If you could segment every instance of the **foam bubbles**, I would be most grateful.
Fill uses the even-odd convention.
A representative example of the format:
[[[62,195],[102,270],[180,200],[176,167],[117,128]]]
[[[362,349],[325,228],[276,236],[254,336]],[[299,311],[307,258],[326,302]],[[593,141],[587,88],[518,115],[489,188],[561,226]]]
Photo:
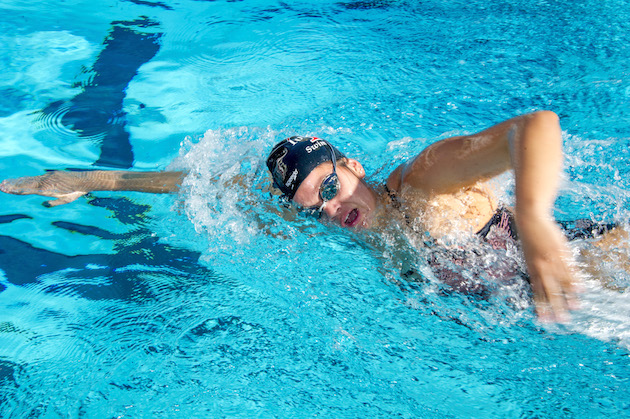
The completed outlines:
[[[257,191],[261,190],[262,176],[259,169],[264,168],[263,147],[273,136],[273,132],[248,128],[235,128],[223,130],[209,130],[198,142],[188,137],[183,143],[181,155],[171,166],[190,171],[183,183],[183,203],[186,214],[193,223],[198,234],[203,232],[212,237],[224,237],[215,243],[224,246],[229,246],[229,242],[224,236],[230,237],[238,243],[247,242],[251,236],[257,235],[258,228],[252,224],[252,213],[258,211],[261,196]]]
[[[581,299],[582,307],[580,311],[574,314],[574,319],[572,328],[576,331],[604,341],[614,341],[625,347],[630,349],[630,293],[628,289],[622,290],[607,289],[597,278],[585,282],[584,289]]]

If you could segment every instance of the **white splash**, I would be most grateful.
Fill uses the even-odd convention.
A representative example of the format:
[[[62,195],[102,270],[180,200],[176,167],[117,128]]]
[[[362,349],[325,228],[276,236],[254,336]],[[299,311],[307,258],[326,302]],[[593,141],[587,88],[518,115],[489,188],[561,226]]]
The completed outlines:
[[[204,232],[211,237],[229,236],[239,243],[247,242],[251,236],[256,235],[258,230],[252,222],[250,214],[255,209],[260,198],[254,191],[262,182],[263,175],[259,169],[264,168],[264,145],[273,142],[274,134],[269,130],[245,128],[211,130],[207,131],[202,138],[197,141],[189,137],[184,140],[179,158],[174,161],[170,169],[187,170],[188,174],[183,183],[183,204],[186,214],[193,223],[198,234]],[[228,244],[221,240],[224,246]]]

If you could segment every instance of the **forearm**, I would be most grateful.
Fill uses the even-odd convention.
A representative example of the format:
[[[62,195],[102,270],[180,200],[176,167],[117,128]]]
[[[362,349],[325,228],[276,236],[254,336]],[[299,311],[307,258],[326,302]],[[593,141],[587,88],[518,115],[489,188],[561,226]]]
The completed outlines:
[[[562,138],[557,116],[551,112],[541,112],[530,115],[511,129],[508,135],[512,164],[514,168],[516,184],[516,209],[517,215],[526,216],[532,215],[541,216],[549,216],[555,200],[562,166]]]
[[[185,172],[149,172],[107,171],[97,170],[95,171],[49,171],[42,175],[3,180],[0,184],[0,191],[7,193],[19,195],[27,195],[34,194],[56,198],[58,199],[45,202],[45,206],[56,206],[71,202],[91,191],[133,191],[153,193],[163,193],[176,192],[185,176]]]
[[[92,171],[75,171],[57,172],[59,176],[50,181],[58,190],[64,188],[86,192],[95,191],[133,191],[153,193],[168,193],[177,191],[185,174],[182,172],[145,172],[113,171],[96,170]],[[42,183],[47,182],[44,179]]]
[[[94,172],[84,172],[91,174],[85,181],[100,185],[101,189],[90,189],[94,190],[136,191],[138,192],[159,193],[177,192],[185,175],[185,172],[139,172],[117,171],[96,171]]]
[[[58,176],[50,180],[51,188],[74,190],[87,192],[94,191],[133,191],[153,193],[168,193],[177,191],[185,175],[183,172],[146,172],[112,171],[94,170],[96,171],[73,171],[57,172]],[[42,183],[46,184],[46,179],[42,179]]]

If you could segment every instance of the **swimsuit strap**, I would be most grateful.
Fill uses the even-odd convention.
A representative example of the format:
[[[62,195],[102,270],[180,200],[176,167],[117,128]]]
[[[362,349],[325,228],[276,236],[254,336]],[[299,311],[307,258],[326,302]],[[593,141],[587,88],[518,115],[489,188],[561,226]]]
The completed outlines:
[[[390,199],[390,201],[393,207],[398,210],[401,210],[401,204],[395,192],[389,189],[387,185],[385,183],[384,188]]]
[[[518,236],[515,219],[513,213],[509,210],[503,207],[499,207],[485,226],[476,233],[480,238],[485,239],[493,226],[505,231],[511,239],[518,240]]]
[[[572,221],[559,221],[558,223],[569,242],[578,239],[591,239],[596,238],[618,227],[618,223],[612,222],[607,223],[603,222],[599,223],[588,219],[579,219]],[[484,227],[476,233],[480,238],[485,239],[493,226],[499,228],[508,232],[509,236],[517,241],[518,236],[514,214],[509,210],[501,206]]]
[[[409,215],[404,212],[402,208],[402,204],[401,202],[394,191],[390,190],[386,184],[385,183],[384,188],[390,199],[390,202],[393,208],[399,211],[400,211],[404,218],[407,225],[410,225],[412,220],[409,216]]]

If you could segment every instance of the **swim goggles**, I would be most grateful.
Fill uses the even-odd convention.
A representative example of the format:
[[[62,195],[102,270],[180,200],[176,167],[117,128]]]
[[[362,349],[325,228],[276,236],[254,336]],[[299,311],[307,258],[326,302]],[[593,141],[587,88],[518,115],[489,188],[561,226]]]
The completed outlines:
[[[332,147],[327,143],[325,144],[330,148],[331,156],[331,161],[333,165],[333,172],[325,177],[320,185],[319,191],[319,195],[323,202],[321,205],[303,208],[299,208],[300,213],[309,216],[320,218],[327,203],[331,200],[338,194],[340,187],[340,182],[336,170],[336,158]]]

